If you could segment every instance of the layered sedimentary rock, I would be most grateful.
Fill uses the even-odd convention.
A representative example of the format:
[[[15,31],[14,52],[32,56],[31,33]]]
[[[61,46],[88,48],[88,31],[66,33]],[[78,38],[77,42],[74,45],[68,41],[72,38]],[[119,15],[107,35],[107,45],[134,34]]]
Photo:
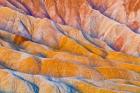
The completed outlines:
[[[139,6],[140,0],[133,1],[131,0],[0,0],[0,92],[3,93],[140,93],[140,60],[139,56],[140,52],[140,40],[139,29],[140,25],[139,14]]]

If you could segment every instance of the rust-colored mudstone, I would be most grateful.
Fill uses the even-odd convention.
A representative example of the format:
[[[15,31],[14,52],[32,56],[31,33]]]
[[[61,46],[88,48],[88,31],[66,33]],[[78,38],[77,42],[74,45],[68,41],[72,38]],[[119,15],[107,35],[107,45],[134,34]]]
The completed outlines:
[[[140,0],[0,0],[0,93],[140,93]]]

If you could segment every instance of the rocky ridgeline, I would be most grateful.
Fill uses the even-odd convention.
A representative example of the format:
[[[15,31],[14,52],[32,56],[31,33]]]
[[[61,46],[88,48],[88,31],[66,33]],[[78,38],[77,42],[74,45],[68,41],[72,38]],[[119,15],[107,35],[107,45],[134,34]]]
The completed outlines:
[[[140,36],[139,34],[140,30],[140,0],[134,0],[132,3],[132,0],[0,0],[0,93],[140,93],[140,56]]]

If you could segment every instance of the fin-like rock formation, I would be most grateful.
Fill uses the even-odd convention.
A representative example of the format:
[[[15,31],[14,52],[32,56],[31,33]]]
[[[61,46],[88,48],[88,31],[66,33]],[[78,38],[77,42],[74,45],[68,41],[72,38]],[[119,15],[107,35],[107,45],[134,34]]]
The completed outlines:
[[[70,0],[0,0],[0,93],[139,93],[140,91],[140,21],[140,15],[139,11],[140,7],[140,0]]]

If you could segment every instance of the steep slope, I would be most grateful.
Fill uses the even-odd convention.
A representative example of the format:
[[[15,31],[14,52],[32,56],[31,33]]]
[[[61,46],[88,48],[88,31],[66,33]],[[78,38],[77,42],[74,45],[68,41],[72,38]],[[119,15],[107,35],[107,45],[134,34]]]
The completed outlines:
[[[140,51],[140,47],[139,22],[139,0],[134,1],[128,0],[0,0],[0,93],[140,93],[140,60],[139,55]]]

